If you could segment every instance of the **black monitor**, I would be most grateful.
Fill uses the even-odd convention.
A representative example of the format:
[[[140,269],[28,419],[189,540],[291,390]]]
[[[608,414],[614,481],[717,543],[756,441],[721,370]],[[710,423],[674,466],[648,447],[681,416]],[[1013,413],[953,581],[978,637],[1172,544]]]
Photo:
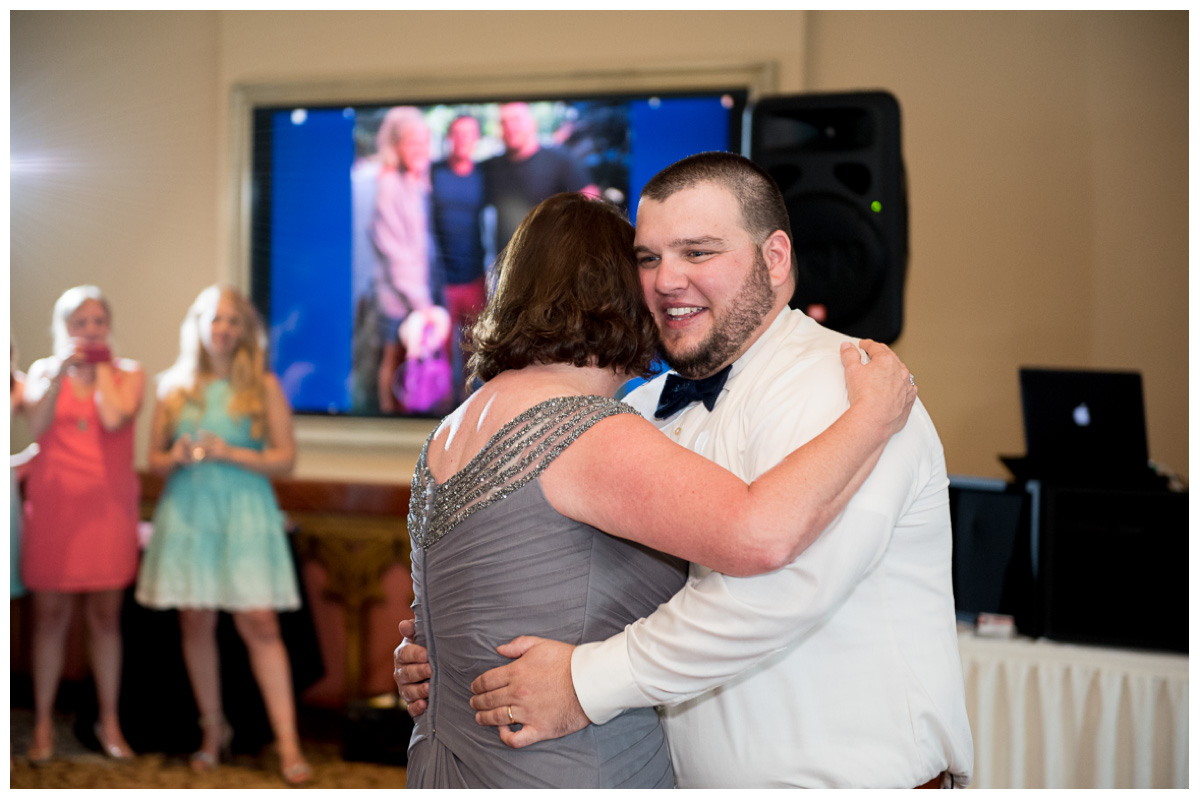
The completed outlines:
[[[303,415],[358,417],[400,416],[436,417],[448,410],[445,403],[435,407],[382,409],[379,402],[381,327],[372,317],[372,278],[379,255],[369,233],[381,165],[375,137],[386,114],[397,106],[415,106],[431,130],[432,161],[445,157],[447,125],[464,113],[479,120],[482,135],[475,150],[476,162],[503,157],[505,147],[499,120],[503,103],[526,102],[537,124],[540,143],[574,161],[604,198],[635,215],[638,194],[645,181],[661,168],[687,155],[706,150],[740,151],[747,89],[732,88],[719,90],[460,98],[405,100],[350,104],[255,104],[251,109],[250,294],[270,333],[270,361],[295,411]],[[483,253],[488,262],[505,243],[493,237]],[[460,355],[454,374],[456,388],[462,385]],[[490,218],[485,210],[484,238]]]

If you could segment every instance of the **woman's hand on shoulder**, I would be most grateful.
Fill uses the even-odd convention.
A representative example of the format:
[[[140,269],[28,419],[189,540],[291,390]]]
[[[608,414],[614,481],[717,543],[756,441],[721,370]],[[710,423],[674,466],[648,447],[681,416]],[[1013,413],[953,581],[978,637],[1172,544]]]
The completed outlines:
[[[904,427],[917,396],[917,389],[906,366],[888,346],[869,339],[861,339],[860,346],[869,358],[868,364],[861,363],[859,351],[850,341],[843,342],[840,353],[844,369],[849,401],[852,406],[868,412],[891,436]]]

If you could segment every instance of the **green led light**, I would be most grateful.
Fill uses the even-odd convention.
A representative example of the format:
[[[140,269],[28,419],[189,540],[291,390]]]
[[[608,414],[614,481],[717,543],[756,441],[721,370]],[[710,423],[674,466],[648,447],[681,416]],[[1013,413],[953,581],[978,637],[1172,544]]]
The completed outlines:
[[[878,201],[872,201],[870,205],[871,210],[876,213],[880,213],[882,208],[882,204]]]

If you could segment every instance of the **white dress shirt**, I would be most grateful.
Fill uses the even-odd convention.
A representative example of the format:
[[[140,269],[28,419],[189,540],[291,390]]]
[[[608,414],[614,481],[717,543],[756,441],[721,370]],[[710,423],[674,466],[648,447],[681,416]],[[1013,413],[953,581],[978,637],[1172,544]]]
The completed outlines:
[[[891,439],[870,477],[821,537],[787,568],[751,578],[730,577],[693,564],[687,586],[654,613],[606,641],[578,646],[572,658],[573,681],[582,707],[593,722],[603,723],[626,708],[662,705],[678,787],[915,787],[949,769],[958,786],[970,781],[973,755],[956,634],[951,580],[951,529],[943,451],[931,420],[918,399],[904,430]],[[664,377],[638,388],[626,399],[674,440],[751,481],[829,426],[849,406],[838,345],[848,338],[824,328],[798,311],[785,311],[736,363],[712,413],[695,403],[667,420],[652,419]]]

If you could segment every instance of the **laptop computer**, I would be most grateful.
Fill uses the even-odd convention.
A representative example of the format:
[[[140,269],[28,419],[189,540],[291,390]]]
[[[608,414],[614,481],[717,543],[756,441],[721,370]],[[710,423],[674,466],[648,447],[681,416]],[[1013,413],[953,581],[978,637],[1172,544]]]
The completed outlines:
[[[1145,485],[1158,479],[1148,466],[1148,451],[1141,374],[1136,372],[1075,370],[1022,367],[1019,375],[1027,454],[1022,458],[1002,457],[1018,480],[1041,479],[1077,485]]]

